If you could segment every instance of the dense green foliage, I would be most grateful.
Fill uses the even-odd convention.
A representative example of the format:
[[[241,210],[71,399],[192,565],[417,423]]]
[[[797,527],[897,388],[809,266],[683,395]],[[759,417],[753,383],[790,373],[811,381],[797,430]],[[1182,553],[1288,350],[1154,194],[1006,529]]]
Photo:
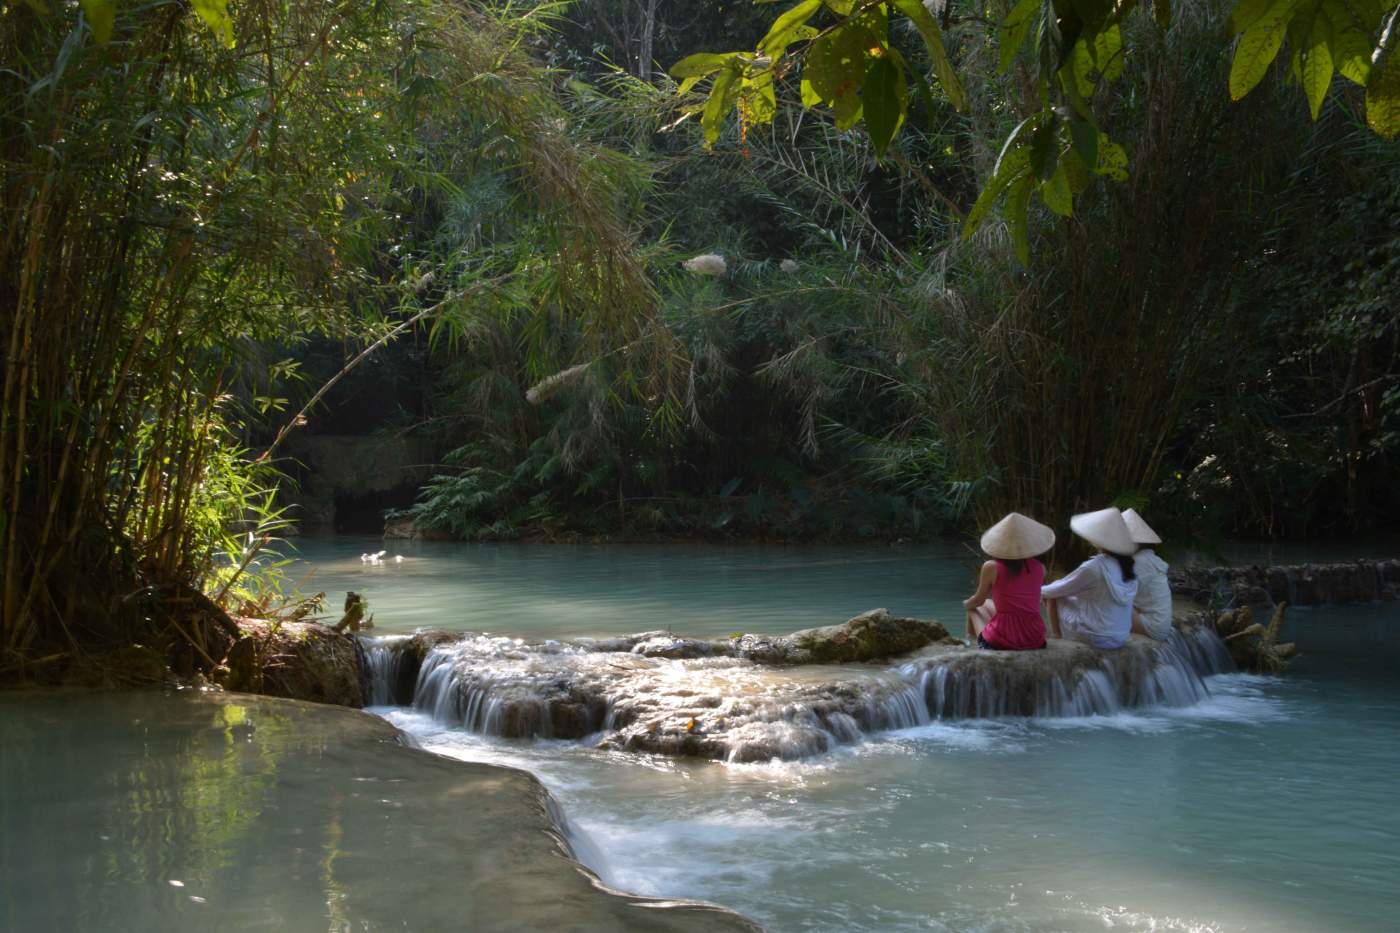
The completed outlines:
[[[1387,117],[1394,31],[1372,23],[1377,55],[1362,76],[1354,31],[1337,30],[1332,2],[1239,8],[1232,59],[1225,4],[1174,8],[1170,25],[1096,7],[803,3],[788,11],[726,0],[505,5],[388,0],[370,4],[163,2],[135,6],[88,0],[78,5],[8,4],[0,15],[4,225],[0,245],[0,331],[7,343],[0,448],[4,665],[32,672],[92,644],[180,639],[205,652],[204,620],[183,611],[200,590],[222,605],[265,604],[260,552],[293,510],[296,437],[409,436],[432,454],[427,486],[395,501],[420,525],[465,538],[647,534],[905,538],[956,530],[1014,507],[1056,522],[1075,509],[1130,500],[1178,535],[1383,528],[1400,513],[1400,335],[1394,298],[1400,266],[1400,165]],[[1265,25],[1289,38],[1274,81],[1242,57]],[[705,56],[731,42],[761,52]],[[1287,86],[1292,55],[1305,93]]]
[[[11,4],[0,17],[0,45],[7,63],[0,122],[4,145],[4,235],[0,239],[0,328],[7,343],[0,448],[3,550],[3,663],[17,669],[70,659],[75,646],[182,640],[210,664],[209,612],[196,612],[195,589],[233,605],[243,595],[238,577],[282,521],[271,501],[273,448],[314,409],[288,420],[265,453],[251,458],[239,448],[245,422],[287,417],[285,387],[300,365],[267,349],[296,348],[313,334],[371,347],[418,322],[455,334],[471,304],[504,295],[546,319],[591,314],[585,342],[620,335],[653,352],[652,289],[635,254],[611,153],[575,143],[547,82],[520,46],[535,24],[430,2],[252,4],[228,22],[219,3],[187,5],[173,0],[140,6]],[[457,193],[482,158],[510,166],[523,193],[513,207],[527,248],[486,256],[405,253],[404,216],[423,212],[435,192]],[[464,122],[481,128],[481,144],[463,159],[459,139]]]

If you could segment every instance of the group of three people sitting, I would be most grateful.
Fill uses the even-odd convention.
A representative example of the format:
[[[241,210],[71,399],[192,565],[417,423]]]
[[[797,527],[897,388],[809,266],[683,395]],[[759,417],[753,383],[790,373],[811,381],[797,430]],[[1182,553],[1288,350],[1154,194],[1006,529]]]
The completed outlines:
[[[1044,586],[1045,566],[1036,558],[1054,547],[1054,530],[1014,511],[984,533],[979,543],[990,559],[982,565],[976,593],[966,601],[968,639],[990,650],[1034,650],[1046,646],[1046,625],[1040,610],[1044,600],[1054,637],[1074,639],[1102,649],[1122,648],[1132,631],[1165,641],[1172,631],[1172,604],[1166,564],[1151,548],[1162,540],[1135,511],[1110,508],[1071,517],[1071,530],[1097,549],[1097,553],[1060,580]]]

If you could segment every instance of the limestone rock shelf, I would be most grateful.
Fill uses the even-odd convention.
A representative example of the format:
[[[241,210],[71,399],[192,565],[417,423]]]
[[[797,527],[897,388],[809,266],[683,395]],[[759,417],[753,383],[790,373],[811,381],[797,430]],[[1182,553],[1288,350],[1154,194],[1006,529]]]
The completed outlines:
[[[874,609],[841,625],[777,636],[742,635],[723,641],[692,640],[654,632],[597,641],[526,643],[520,640],[469,633],[422,632],[411,637],[365,639],[372,703],[410,705],[476,733],[511,738],[571,739],[640,752],[739,761],[802,758],[875,732],[915,726],[937,719],[1008,716],[1079,716],[1156,704],[1187,705],[1208,696],[1203,677],[1232,668],[1229,657],[1212,627],[1187,627],[1164,643],[1136,637],[1116,652],[1053,639],[1044,651],[999,653],[973,650],[950,638],[939,623],[893,617]]]

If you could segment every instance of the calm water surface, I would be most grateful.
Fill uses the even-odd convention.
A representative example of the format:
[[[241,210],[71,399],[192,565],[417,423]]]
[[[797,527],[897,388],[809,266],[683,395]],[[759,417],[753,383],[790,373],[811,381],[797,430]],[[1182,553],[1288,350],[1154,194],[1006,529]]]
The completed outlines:
[[[1296,611],[1289,627],[1305,654],[1285,680],[1230,674],[1211,680],[1212,699],[1200,706],[1084,719],[936,724],[899,732],[804,763],[746,766],[687,762],[597,750],[578,743],[494,741],[443,726],[416,712],[386,707],[378,711],[435,751],[463,759],[518,765],[538,774],[565,805],[586,860],[611,884],[641,893],[698,897],[736,908],[778,930],[1388,930],[1400,914],[1400,809],[1394,802],[1400,770],[1400,614],[1394,605]],[[358,559],[375,541],[340,540],[299,545],[314,578],[304,588],[366,593],[382,631],[442,626],[543,638],[667,628],[694,635],[784,630],[839,621],[869,607],[956,621],[977,559],[957,550],[403,545],[404,562],[367,567]]]

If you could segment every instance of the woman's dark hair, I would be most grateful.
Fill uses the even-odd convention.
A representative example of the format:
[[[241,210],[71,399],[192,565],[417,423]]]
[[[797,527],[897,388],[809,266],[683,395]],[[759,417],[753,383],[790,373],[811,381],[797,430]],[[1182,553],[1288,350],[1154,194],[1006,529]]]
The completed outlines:
[[[1010,577],[1015,578],[1022,570],[1025,562],[1024,559],[1004,559],[1000,562],[1006,567]]]
[[[1124,582],[1132,581],[1135,577],[1135,565],[1133,556],[1129,555],[1109,554],[1118,561],[1123,577]]]

